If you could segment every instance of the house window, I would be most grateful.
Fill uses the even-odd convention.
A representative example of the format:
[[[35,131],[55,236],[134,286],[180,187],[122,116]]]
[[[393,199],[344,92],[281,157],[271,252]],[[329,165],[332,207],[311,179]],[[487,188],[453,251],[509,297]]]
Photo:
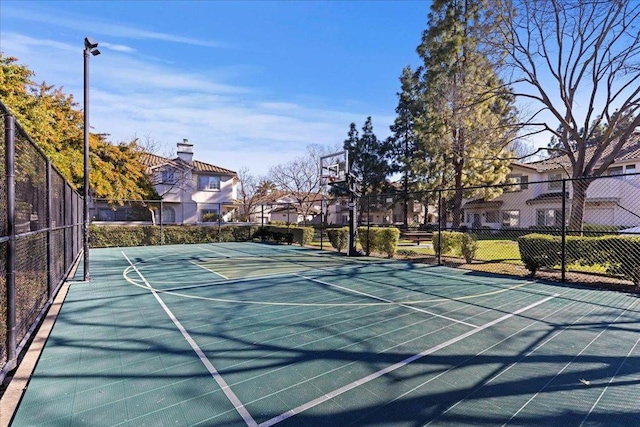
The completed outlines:
[[[485,222],[488,223],[495,223],[499,222],[498,217],[499,219],[499,211],[487,211],[485,215]]]
[[[562,211],[559,209],[540,209],[536,211],[536,222],[537,226],[553,226],[560,227],[562,223]]]
[[[161,172],[161,183],[164,184],[175,184],[175,175],[173,170],[165,170]]]
[[[519,220],[519,216],[520,212],[517,210],[512,210],[510,211],[503,211],[502,214],[502,226],[505,227],[519,227],[520,225]]]
[[[562,184],[561,179],[562,181],[563,177],[561,173],[552,173],[554,174],[549,174],[549,184],[548,189],[551,190],[561,190],[562,188]]]
[[[204,176],[198,176],[198,190],[220,190],[220,176]]]
[[[513,192],[528,189],[528,175],[508,175],[508,181],[517,185],[513,185],[506,187],[505,191],[509,192]]]
[[[625,174],[635,174],[636,172],[636,168],[635,164],[631,165],[626,165],[625,168]]]
[[[611,167],[607,169],[607,175],[611,176],[614,175],[622,175],[623,173],[623,167],[621,166],[614,166],[616,167]]]

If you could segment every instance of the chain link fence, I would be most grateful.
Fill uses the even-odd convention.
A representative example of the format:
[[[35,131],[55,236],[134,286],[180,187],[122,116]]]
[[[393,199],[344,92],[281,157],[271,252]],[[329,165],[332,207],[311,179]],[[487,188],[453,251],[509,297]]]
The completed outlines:
[[[398,255],[422,259],[427,262],[461,264],[476,270],[505,274],[536,274],[546,277],[556,277],[565,282],[568,274],[577,281],[598,281],[640,284],[640,174],[631,173],[584,179],[559,179],[533,182],[520,182],[492,186],[440,189],[427,192],[405,193],[400,190],[379,195],[361,197],[357,204],[357,219],[360,226],[372,227],[395,226],[403,230]],[[350,207],[345,200],[334,200],[325,214],[329,223],[346,225]]]
[[[82,199],[64,179],[42,152],[15,120],[6,107],[0,102],[2,116],[0,137],[3,160],[0,165],[3,178],[0,189],[0,382],[17,363],[18,356],[44,313],[50,305],[56,293],[81,251]]]

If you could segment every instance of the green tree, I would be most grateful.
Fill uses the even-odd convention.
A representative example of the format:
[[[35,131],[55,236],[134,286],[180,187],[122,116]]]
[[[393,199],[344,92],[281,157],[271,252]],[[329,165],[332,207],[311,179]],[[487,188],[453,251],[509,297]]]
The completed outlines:
[[[424,167],[429,171],[433,171],[433,166],[427,163],[434,162],[438,165],[440,182],[443,187],[455,188],[446,197],[451,199],[452,225],[456,229],[460,226],[463,197],[479,196],[492,197],[499,194],[499,190],[483,189],[465,193],[464,187],[496,184],[504,181],[509,170],[510,154],[507,149],[517,135],[516,112],[510,89],[501,81],[496,72],[497,65],[486,50],[482,41],[496,30],[486,18],[491,12],[491,0],[433,0],[427,30],[423,31],[422,41],[417,50],[423,61],[420,83],[421,100],[425,104],[422,112],[416,123],[416,133],[422,147],[422,155],[426,160]],[[441,211],[440,217],[443,222],[445,217]]]
[[[45,83],[37,84],[32,80],[34,73],[13,57],[6,57],[0,54],[0,97],[24,129],[38,145],[68,182],[78,190],[83,186],[83,115],[71,95],[66,95],[61,89]],[[127,143],[112,144],[100,135],[90,134],[90,185],[94,197],[107,199],[112,202],[120,202],[123,198],[136,200],[157,198],[158,196],[145,174],[145,167],[139,162],[140,150],[135,140]]]
[[[357,178],[360,194],[365,195],[382,193],[386,188],[386,177],[390,170],[387,158],[387,148],[385,144],[379,140],[373,131],[372,118],[368,117],[363,125],[361,137],[358,132],[355,123],[351,123],[347,138],[344,142],[343,148],[348,152],[349,172]]]
[[[390,160],[390,172],[395,173],[400,172],[402,176],[401,185],[401,196],[403,204],[403,223],[406,228],[408,224],[408,211],[409,193],[417,191],[414,171],[418,168],[417,164],[421,159],[416,154],[419,150],[415,133],[415,120],[419,115],[419,91],[417,91],[419,75],[409,67],[405,67],[400,78],[401,90],[398,94],[398,105],[395,109],[397,116],[390,128],[392,135],[387,139],[386,143],[389,148]]]

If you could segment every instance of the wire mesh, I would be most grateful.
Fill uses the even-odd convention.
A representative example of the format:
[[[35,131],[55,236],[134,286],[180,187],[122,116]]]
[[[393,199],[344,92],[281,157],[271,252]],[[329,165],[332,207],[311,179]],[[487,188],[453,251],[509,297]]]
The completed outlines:
[[[15,140],[16,145],[15,170],[16,216],[16,230],[17,234],[33,231],[37,231],[47,227],[46,160],[37,149],[31,143],[26,135],[18,129]]]
[[[2,155],[0,170],[4,179],[0,183],[0,302],[0,381],[6,374],[5,368],[10,366],[9,362],[15,362],[17,344],[26,340],[33,325],[48,306],[52,292],[59,286],[80,252],[81,222],[77,210],[81,200],[79,196],[64,179],[58,171],[53,169],[42,152],[17,122],[13,130],[7,133],[3,119],[2,124],[0,151]],[[13,204],[15,212],[8,212],[10,187],[14,194]],[[12,159],[5,158],[12,140],[15,154]],[[10,115],[8,109],[0,102],[0,110],[4,116]],[[9,227],[9,220],[13,220],[13,228]],[[15,312],[15,319],[10,316],[9,312]],[[12,180],[8,174],[13,169]],[[11,228],[15,234],[9,235]],[[7,270],[12,265],[12,271]]]
[[[0,242],[0,301],[3,303],[0,303],[0,368],[6,364],[8,351],[7,346],[7,303],[6,305],[7,297],[6,264],[7,246],[7,242]]]
[[[46,233],[30,234],[16,241],[16,328],[18,341],[25,337],[30,327],[35,321],[38,315],[45,305],[48,299],[47,264],[47,248]]]

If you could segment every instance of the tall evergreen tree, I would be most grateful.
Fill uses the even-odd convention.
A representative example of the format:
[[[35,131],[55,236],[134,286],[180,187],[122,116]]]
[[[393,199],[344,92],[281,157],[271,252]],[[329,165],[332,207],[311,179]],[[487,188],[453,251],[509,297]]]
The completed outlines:
[[[363,126],[361,136],[359,136],[355,123],[351,123],[348,137],[344,142],[344,149],[348,152],[349,168],[349,172],[357,178],[361,194],[371,194],[382,193],[386,187],[386,178],[389,171],[389,167],[387,159],[386,145],[377,138],[373,131],[372,118],[368,117]]]
[[[405,67],[400,78],[402,91],[398,93],[398,105],[396,109],[397,116],[390,128],[392,135],[387,139],[386,143],[389,148],[390,160],[390,171],[393,173],[402,172],[401,188],[403,205],[403,223],[406,228],[408,224],[408,209],[409,193],[415,191],[412,171],[416,169],[415,165],[420,159],[414,154],[418,151],[417,142],[414,130],[415,119],[418,115],[419,104],[418,99],[417,83],[419,75],[409,67]]]
[[[464,193],[463,187],[503,183],[509,170],[509,161],[506,149],[516,135],[515,109],[510,91],[497,76],[495,63],[491,60],[489,53],[483,50],[482,40],[491,35],[497,22],[484,19],[490,13],[492,0],[433,0],[427,29],[423,33],[422,42],[417,50],[424,62],[420,84],[421,98],[424,103],[424,111],[417,121],[416,134],[420,141],[425,159],[439,163],[440,184],[444,187],[455,188],[451,193],[452,225],[455,229],[460,226],[463,197],[473,195]],[[486,198],[493,195],[489,190],[473,192]]]

